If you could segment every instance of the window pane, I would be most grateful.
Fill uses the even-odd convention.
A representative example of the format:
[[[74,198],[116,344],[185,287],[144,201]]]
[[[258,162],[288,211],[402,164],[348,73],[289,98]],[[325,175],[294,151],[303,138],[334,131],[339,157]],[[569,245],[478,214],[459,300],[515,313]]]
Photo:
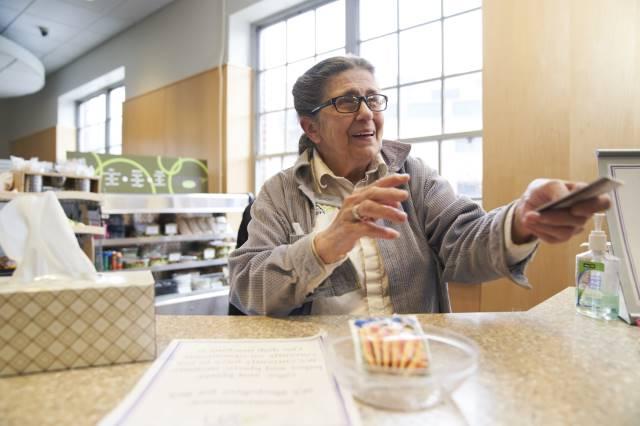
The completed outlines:
[[[442,75],[441,60],[441,23],[437,22],[408,30],[400,33],[400,79],[401,83],[406,83],[438,77]]]
[[[373,64],[375,68],[376,80],[380,87],[387,87],[397,85],[398,72],[397,55],[397,34],[392,35],[361,43],[360,48],[360,56],[366,59]]]
[[[113,117],[110,121],[109,126],[110,124],[109,133],[109,147],[110,154],[113,146],[122,146],[122,117],[117,117]]]
[[[282,161],[281,157],[274,157],[265,159],[258,160],[256,166],[256,190],[258,191],[266,180],[277,173],[282,169]]]
[[[457,13],[476,8],[481,6],[482,0],[443,0],[443,7],[444,15],[447,16]]]
[[[298,152],[298,143],[301,136],[303,132],[301,128],[299,123],[297,114],[294,109],[289,109],[291,110],[287,110],[287,129],[286,152]]]
[[[361,0],[359,7],[360,11],[359,13],[360,19],[359,23],[360,31],[360,40],[366,40],[373,37],[394,32],[397,28],[397,5],[396,0]]]
[[[78,127],[81,128],[85,127],[87,124],[87,114],[88,106],[86,102],[85,102],[78,104]]]
[[[477,137],[470,140],[466,139],[450,140],[442,142],[442,174],[451,184],[456,192],[460,195],[465,195],[469,197],[476,198],[482,197],[482,139]]]
[[[260,61],[259,66],[260,70],[273,67],[284,64],[286,59],[285,51],[286,47],[286,26],[285,22],[281,22],[265,28],[260,31],[259,36]]]
[[[446,75],[482,69],[482,18],[481,11],[479,10],[474,12],[468,13],[448,19],[444,19],[444,71]]]
[[[399,124],[400,138],[409,138],[441,134],[441,84],[439,80],[433,82],[425,83],[403,87],[400,90],[400,120]]]
[[[260,112],[271,111],[279,109],[284,109],[285,105],[286,85],[286,81],[285,66],[263,71],[260,75]]]
[[[398,140],[398,124],[397,101],[397,95],[398,89],[396,88],[386,90],[381,92],[388,97],[387,109],[384,112],[384,128],[383,135],[384,139],[394,140]]]
[[[105,136],[105,123],[100,123],[102,124],[91,126],[90,128],[89,141],[89,145],[91,148],[91,150],[96,150],[99,152],[104,152],[106,147]]]
[[[86,125],[91,125],[99,123],[102,123],[106,121],[106,94],[101,94],[86,101]]]
[[[315,63],[317,63],[325,59],[336,56],[343,56],[347,53],[346,52],[344,48],[340,48],[342,49],[339,49],[317,55],[315,59]]]
[[[117,87],[119,88],[114,89],[109,92],[110,99],[109,103],[110,108],[109,117],[122,116],[122,105],[125,99],[125,90],[124,86]]]
[[[312,10],[287,20],[287,61],[292,62],[304,58],[313,56],[315,52],[315,12]]]
[[[87,129],[85,128],[79,127],[78,134],[77,138],[78,136],[77,147],[78,151],[84,152],[86,151],[85,147],[86,145],[87,133]]]
[[[287,87],[286,91],[287,103],[287,107],[293,107],[294,103],[292,94],[292,90],[295,83],[298,78],[314,64],[314,59],[312,58],[302,60],[288,65],[286,70],[287,74]]]
[[[481,130],[483,126],[482,119],[482,72],[462,76],[450,78],[444,80],[444,117],[445,133],[451,133]]]
[[[265,114],[260,117],[260,144],[259,155],[284,152],[285,138],[285,112],[283,111]]]
[[[95,124],[97,125],[88,126],[81,130],[80,135],[80,150],[84,152],[88,152],[95,151],[104,150],[105,144],[105,123]]]
[[[316,9],[316,52],[324,52],[337,49],[345,45],[345,7],[344,0],[339,0]]]
[[[399,20],[401,29],[438,19],[441,17],[441,0],[399,0]]]
[[[428,142],[415,143],[411,144],[411,150],[410,155],[418,158],[422,159],[425,164],[429,167],[439,173],[439,149],[437,141],[432,141]]]
[[[121,155],[122,153],[122,146],[120,145],[116,146],[110,146],[109,153],[109,154],[116,155]]]

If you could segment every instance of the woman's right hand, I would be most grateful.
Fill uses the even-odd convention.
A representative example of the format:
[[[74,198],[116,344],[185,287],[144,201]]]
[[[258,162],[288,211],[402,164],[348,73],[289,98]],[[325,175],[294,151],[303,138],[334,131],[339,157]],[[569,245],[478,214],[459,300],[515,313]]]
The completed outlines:
[[[407,220],[407,214],[401,210],[401,202],[407,199],[409,195],[407,191],[395,187],[405,184],[409,181],[409,174],[398,174],[385,177],[366,187],[355,191],[344,199],[341,209],[328,227],[316,235],[314,241],[316,252],[325,264],[335,263],[349,253],[361,237],[368,237],[378,239],[396,239],[400,234],[393,229],[374,223],[381,218],[397,223],[401,223]]]

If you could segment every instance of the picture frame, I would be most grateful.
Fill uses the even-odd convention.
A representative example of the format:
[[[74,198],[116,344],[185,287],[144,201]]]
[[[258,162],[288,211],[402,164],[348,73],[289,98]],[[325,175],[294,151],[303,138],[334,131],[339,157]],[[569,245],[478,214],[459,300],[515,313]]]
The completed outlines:
[[[596,153],[599,175],[605,177],[622,180],[625,184],[613,190],[611,194],[612,202],[611,208],[606,212],[612,251],[614,255],[620,258],[620,289],[619,316],[630,324],[640,325],[640,191],[640,149],[598,149]]]

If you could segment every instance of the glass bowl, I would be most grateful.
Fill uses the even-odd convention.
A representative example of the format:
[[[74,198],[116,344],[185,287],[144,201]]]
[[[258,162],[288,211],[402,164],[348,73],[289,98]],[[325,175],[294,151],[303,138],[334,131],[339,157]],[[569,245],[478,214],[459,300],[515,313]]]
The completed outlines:
[[[429,367],[426,374],[409,374],[405,371],[393,371],[398,369],[388,369],[378,368],[374,369],[368,368],[358,361],[352,337],[348,336],[329,338],[327,348],[327,357],[329,365],[338,383],[352,394],[354,398],[366,404],[379,408],[402,411],[413,411],[428,408],[440,402],[444,396],[454,391],[460,384],[477,370],[479,353],[477,345],[472,340],[456,333],[436,327],[428,326],[423,327],[424,335],[419,337],[428,344],[430,355]]]

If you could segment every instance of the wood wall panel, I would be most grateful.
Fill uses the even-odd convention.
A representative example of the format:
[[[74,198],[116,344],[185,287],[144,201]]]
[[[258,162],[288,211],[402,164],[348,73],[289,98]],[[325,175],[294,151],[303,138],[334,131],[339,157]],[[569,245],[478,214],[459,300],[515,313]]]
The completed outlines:
[[[570,168],[572,177],[577,180],[589,181],[597,177],[597,163],[594,153],[597,148],[640,148],[640,1],[626,1],[622,0],[607,2],[606,6],[598,0],[573,0],[571,43],[571,71],[572,77],[570,139],[571,143]],[[577,239],[578,242],[587,240],[592,223]],[[570,247],[570,258],[582,251],[579,247]]]
[[[160,155],[172,157],[190,157],[206,160],[209,168],[209,191],[214,192],[222,192],[221,176],[222,172],[220,156],[214,154],[221,142],[217,136],[219,95],[217,91],[219,74],[218,70],[214,69],[125,101],[123,112],[123,153],[135,155]]]
[[[166,155],[165,144],[165,123],[166,119],[165,102],[165,96],[166,92],[163,90],[156,90],[145,95],[126,100],[123,106],[123,153],[134,155]]]
[[[569,136],[569,59],[566,54],[569,38],[568,23],[571,10],[567,4],[551,0],[514,2],[501,0],[484,2],[484,122],[483,137],[484,149],[483,202],[487,210],[503,205],[519,197],[531,180],[541,176],[568,178],[569,174],[566,164],[569,154],[569,146],[566,142]],[[546,280],[545,271],[563,269],[566,247],[542,247],[535,260],[536,267],[530,268],[528,276],[534,285],[534,290],[526,290],[516,286],[506,279],[482,285],[481,306],[484,311],[516,310],[527,309],[532,301],[544,300],[553,284],[539,285]],[[568,282],[558,282],[557,290],[566,286]]]
[[[481,296],[482,286],[473,284],[452,283],[448,283],[452,312],[476,312],[481,310]]]
[[[69,127],[57,126],[56,131],[56,159],[59,161],[66,160],[66,153],[70,151],[77,151],[77,129],[74,127]]]
[[[576,180],[591,180],[597,173],[594,152],[596,147],[640,147],[639,86],[636,79],[640,72],[639,1],[615,0],[604,3],[598,0],[558,2],[549,0],[531,1],[487,0],[483,2],[484,26],[484,182],[483,197],[486,208],[496,207],[520,196],[529,182],[536,177],[554,177]],[[573,283],[574,257],[586,235],[580,235],[561,245],[543,245],[529,268],[528,274],[534,290],[524,290],[505,280],[484,284],[479,298],[482,311],[522,310],[530,308]]]
[[[207,71],[126,101],[123,110],[123,153],[135,155],[161,155],[173,157],[190,157],[207,160],[209,172],[209,192],[246,192],[251,190],[253,180],[246,177],[252,176],[251,141],[251,69],[225,66]],[[233,141],[233,149],[227,149],[229,139]],[[227,182],[231,176],[233,184],[229,189]]]
[[[10,149],[9,151],[11,155],[22,157],[28,159],[33,157],[37,157],[42,161],[56,162],[56,141],[57,131],[55,126],[30,135],[20,138],[9,143]]]
[[[252,92],[253,86],[253,71],[248,67],[226,66],[227,83],[225,96],[226,102],[225,116],[226,130],[226,142],[223,146],[227,170],[225,187],[228,192],[244,192],[254,187],[254,164],[252,136],[253,120]]]

